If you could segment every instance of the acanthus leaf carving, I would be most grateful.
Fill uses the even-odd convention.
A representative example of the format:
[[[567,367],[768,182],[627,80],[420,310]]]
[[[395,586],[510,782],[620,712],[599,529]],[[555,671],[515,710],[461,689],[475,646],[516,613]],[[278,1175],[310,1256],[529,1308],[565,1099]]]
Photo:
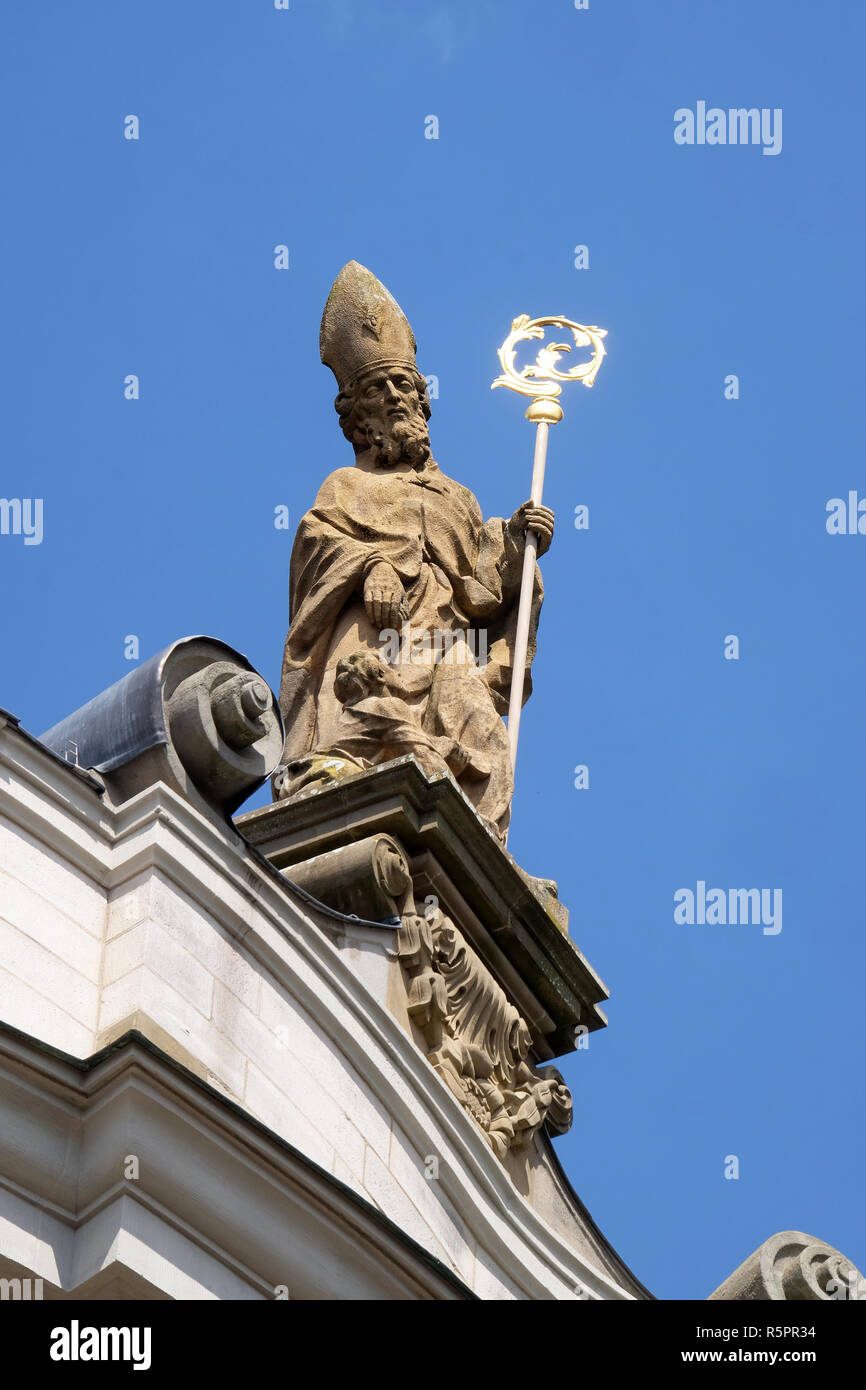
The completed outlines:
[[[498,1158],[526,1145],[543,1124],[555,1135],[568,1131],[572,1118],[572,1097],[559,1071],[551,1065],[534,1070],[526,1059],[532,1042],[528,1025],[453,921],[436,906],[425,917],[406,911],[398,937],[398,957],[407,979],[407,1010],[425,1038],[429,1062],[482,1131]]]

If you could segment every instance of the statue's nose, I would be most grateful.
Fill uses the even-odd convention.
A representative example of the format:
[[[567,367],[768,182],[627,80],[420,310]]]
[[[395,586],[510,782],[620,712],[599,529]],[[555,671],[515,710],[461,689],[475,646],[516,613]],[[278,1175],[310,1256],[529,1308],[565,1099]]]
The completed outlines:
[[[393,383],[389,379],[385,385],[385,395],[392,400],[400,400],[400,394],[396,389]]]

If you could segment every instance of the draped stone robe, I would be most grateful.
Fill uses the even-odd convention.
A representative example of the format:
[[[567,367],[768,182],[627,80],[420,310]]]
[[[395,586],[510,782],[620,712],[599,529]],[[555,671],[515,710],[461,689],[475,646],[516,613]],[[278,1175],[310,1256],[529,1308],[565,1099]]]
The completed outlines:
[[[407,717],[418,725],[481,753],[491,765],[490,777],[457,779],[480,813],[502,831],[507,823],[513,785],[503,716],[507,711],[522,557],[500,517],[485,521],[471,491],[446,476],[431,459],[422,469],[388,469],[367,465],[341,468],[325,479],[312,509],[303,516],[294,541],[290,572],[290,624],[283,660],[280,703],[286,726],[285,763],[311,752],[346,748],[347,712],[334,694],[334,672],[339,660],[363,649],[382,653],[382,638],[367,618],[363,602],[364,578],[377,559],[387,561],[398,575],[408,599],[410,631],[486,632],[487,664],[482,669],[471,659],[446,671],[444,660],[431,671],[431,652],[416,655],[401,666]],[[367,746],[356,737],[352,747],[366,764],[381,761],[380,734],[371,731]],[[540,573],[536,565],[529,653],[531,661],[543,592]],[[527,673],[524,700],[532,687]]]

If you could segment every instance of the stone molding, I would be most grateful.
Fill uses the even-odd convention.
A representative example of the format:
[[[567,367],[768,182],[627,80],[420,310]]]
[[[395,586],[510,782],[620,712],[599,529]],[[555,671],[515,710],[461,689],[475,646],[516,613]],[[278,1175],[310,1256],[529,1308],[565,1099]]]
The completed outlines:
[[[274,1299],[284,1287],[290,1299],[471,1300],[476,1296],[455,1274],[362,1197],[165,1054],[145,1037],[131,1033],[82,1063],[0,1023],[0,1216],[3,1226],[0,1273],[42,1278],[46,1299]],[[138,1154],[141,1168],[136,1179],[124,1178],[124,1155]]]

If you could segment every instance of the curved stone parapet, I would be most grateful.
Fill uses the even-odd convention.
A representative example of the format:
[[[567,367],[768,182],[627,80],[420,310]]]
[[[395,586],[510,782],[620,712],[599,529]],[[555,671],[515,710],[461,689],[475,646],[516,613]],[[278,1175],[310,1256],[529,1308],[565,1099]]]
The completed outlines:
[[[866,1301],[866,1281],[856,1267],[837,1250],[802,1232],[784,1231],[769,1238],[709,1296],[709,1301]]]
[[[338,847],[308,825],[304,842],[307,884],[326,880],[308,847],[346,849],[331,865],[353,894],[355,919],[312,901],[230,827],[161,780],[122,805],[114,788],[123,768],[87,775],[0,717],[3,810],[2,840],[7,943],[0,1037],[0,1278],[44,1280],[46,1297],[317,1300],[448,1299],[590,1301],[647,1299],[648,1294],[602,1236],[561,1173],[544,1130],[567,1121],[568,1100],[547,1068],[556,1032],[529,987],[516,979],[501,947],[438,878],[390,808],[394,834],[373,829]],[[446,957],[431,964],[460,1064],[449,1072],[456,1094],[426,1057],[433,1048],[408,1012],[404,964],[396,949],[404,924],[378,918],[408,890],[407,858],[426,900],[440,887],[449,918],[479,959],[472,961],[443,923],[423,920]],[[516,1140],[500,1160],[483,1130],[484,1111],[502,1112],[488,1086],[508,1063],[507,1010],[491,984],[494,965],[514,991],[514,1008],[534,1034],[526,1065],[503,1101]],[[457,993],[463,966],[482,1011],[464,1014]],[[460,1102],[480,1094],[481,1125]],[[283,834],[285,806],[265,808]],[[549,939],[557,949],[567,944],[552,921]],[[497,1061],[486,1076],[485,1044]],[[494,844],[505,878],[508,859]],[[493,1033],[484,1036],[484,1002]]]

